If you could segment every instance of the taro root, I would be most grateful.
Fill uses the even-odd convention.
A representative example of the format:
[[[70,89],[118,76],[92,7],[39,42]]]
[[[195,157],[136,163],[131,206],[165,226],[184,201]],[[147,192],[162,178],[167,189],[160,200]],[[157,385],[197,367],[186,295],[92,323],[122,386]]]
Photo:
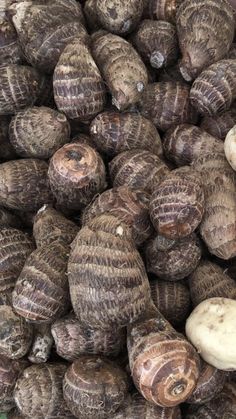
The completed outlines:
[[[128,327],[128,347],[129,361],[132,377],[135,385],[141,394],[150,402],[163,407],[172,407],[178,405],[184,401],[189,397],[196,385],[199,375],[200,360],[198,355],[193,346],[180,334],[176,332],[161,314],[158,311],[149,318],[136,322]]]
[[[186,401],[187,403],[194,404],[202,404],[208,402],[219,394],[220,394],[224,386],[228,374],[223,371],[219,370],[212,366],[206,363],[205,361],[201,360],[201,364],[200,375],[196,386],[194,390],[190,396]]]
[[[200,126],[202,129],[206,131],[213,136],[222,140],[224,140],[227,134],[231,128],[235,125],[236,125],[236,108],[232,108],[228,111],[227,111],[220,115],[216,115],[212,117],[208,116],[205,116],[202,120]]]
[[[168,321],[174,326],[176,326],[182,323],[186,320],[189,313],[191,304],[190,293],[186,285],[185,285],[180,282],[173,282],[161,280],[159,279],[152,279],[150,282],[151,293],[152,299],[154,303],[157,308]]]
[[[65,143],[69,142],[70,132],[70,126],[65,115],[55,110],[45,107],[33,107],[24,110],[16,114],[12,119],[9,128],[9,136],[10,142],[18,155],[22,157],[30,157],[44,159],[50,158],[56,150],[63,146]]]
[[[83,133],[78,133],[72,138],[71,142],[74,143],[84,144],[88,145],[93,148],[97,150],[97,145],[93,140],[91,136]]]
[[[126,185],[133,189],[145,190],[147,193],[151,193],[156,185],[157,185],[169,174],[169,170],[165,163],[157,156],[145,150],[137,149],[123,152],[116,156],[109,164],[109,173],[114,187]]]
[[[196,122],[196,113],[191,106],[189,98],[190,87],[186,84],[179,82],[160,82],[149,84],[145,90],[139,103],[141,114],[145,117],[150,119],[158,129],[165,131],[173,126],[184,123],[192,123]]]
[[[159,234],[157,234],[155,242],[157,250],[162,251],[166,251],[172,248],[176,244],[176,240],[170,239],[167,238]]]
[[[192,163],[198,157],[206,152],[216,152],[223,153],[223,145],[222,141],[209,134],[202,129],[194,125],[188,124],[181,124],[174,127],[167,131],[164,137],[163,146],[166,157],[170,160],[174,162],[177,166],[188,165]]]
[[[56,152],[50,161],[48,173],[51,189],[59,204],[71,210],[75,210],[80,209],[85,206],[90,202],[94,195],[103,191],[106,187],[106,173],[104,164],[99,154],[92,148],[85,144],[71,143],[65,145]]]
[[[123,222],[113,215],[104,214],[92,220],[80,230],[72,244],[72,248],[68,265],[68,275],[72,305],[76,315],[86,326],[103,328],[122,327],[137,319],[143,312],[150,298],[150,288],[144,265],[132,239],[132,230]]]
[[[12,307],[5,305],[1,305],[0,308],[0,355],[6,356],[7,358],[14,359],[18,359],[23,357],[28,351],[31,345],[32,337],[32,326],[28,323],[21,317],[14,313]]]
[[[168,21],[175,23],[177,10],[182,0],[148,0],[148,5],[147,7],[148,13],[152,19]]]
[[[14,149],[10,143],[9,138],[8,132],[10,121],[10,117],[1,115],[3,116],[0,116],[0,161],[2,161],[11,160],[16,158],[16,154]]]
[[[46,362],[49,358],[51,353],[51,349],[53,344],[53,338],[51,332],[51,326],[47,324],[35,324],[34,327],[34,335],[33,342],[28,358],[30,362],[38,364]]]
[[[181,412],[179,406],[177,406],[170,408],[164,408],[150,403],[139,394],[140,393],[135,392],[128,398],[126,400],[123,406],[113,415],[113,419],[159,419],[157,418],[166,419],[181,419]]]
[[[222,59],[226,55],[229,50],[234,37],[235,24],[233,10],[228,1],[224,0],[184,0],[177,11],[176,22],[178,34],[179,44],[182,54],[182,58],[179,65],[182,74],[185,79],[189,81],[195,78],[206,68],[210,65]]]
[[[98,18],[96,6],[97,0],[86,0],[84,6],[83,11],[86,18],[87,25],[92,32],[93,30],[93,32],[99,29],[100,25]]]
[[[87,356],[85,355],[76,360],[68,369],[66,372],[63,384],[63,390],[64,398],[70,410],[77,418],[104,419],[111,416],[120,407],[127,397],[128,389],[128,380],[125,372],[118,366],[105,358],[93,355]]]
[[[192,106],[202,115],[211,116],[222,113],[228,110],[236,97],[236,60],[229,60],[225,59],[213,64],[205,70],[197,77],[192,86],[190,92],[190,98]]]
[[[93,46],[93,55],[95,59],[112,96],[112,103],[116,106],[119,111],[124,110],[128,107],[138,102],[148,82],[148,77],[146,68],[138,54],[131,44],[121,37],[111,34],[105,34],[94,39]]]
[[[200,233],[207,246],[209,251],[216,256],[223,259],[228,259],[236,256],[236,197],[235,174],[225,158],[224,154],[210,152],[203,155],[194,161],[194,168],[200,173],[204,187],[205,195],[205,211],[202,222],[200,226]]]
[[[141,19],[143,11],[143,0],[116,0],[116,3],[112,0],[99,0],[96,4],[96,11],[98,19],[102,27],[109,31],[119,35],[125,35],[133,30]]]
[[[160,278],[172,281],[180,280],[188,276],[196,269],[201,257],[201,250],[197,238],[194,233],[189,236],[175,242],[175,245],[168,250],[164,251],[159,251],[157,245],[158,236],[154,237],[147,243],[145,251],[146,253],[147,271],[156,275]]]
[[[236,125],[234,125],[234,127],[227,133],[224,144],[224,149],[227,160],[231,166],[234,171],[236,171]]]
[[[53,78],[54,98],[57,106],[60,111],[65,113],[68,118],[73,119],[77,119],[86,122],[102,111],[105,105],[106,96],[105,93],[105,86],[98,68],[87,46],[79,39],[74,39],[63,51],[56,66]]]
[[[170,239],[176,240],[190,235],[198,226],[202,219],[204,211],[204,192],[200,177],[197,172],[191,171],[184,173],[179,173],[172,171],[153,191],[150,202],[150,215],[153,226],[159,234]]]
[[[52,73],[56,65],[61,54],[66,46],[72,42],[75,37],[87,42],[88,36],[86,31],[83,25],[75,14],[75,11],[61,5],[57,2],[50,2],[46,5],[39,5],[28,2],[21,2],[13,6],[13,15],[12,19],[17,32],[25,56],[28,62],[33,66],[37,68],[44,73]],[[74,8],[79,7],[78,3],[74,2]]]
[[[68,219],[62,214],[50,206],[45,204],[42,208],[40,208],[34,219],[33,230],[34,239],[35,239],[37,247],[41,247],[50,245],[53,242],[60,239],[62,241],[66,244],[70,245],[79,230],[79,228],[75,223]]]
[[[15,402],[20,412],[24,417],[38,419],[46,418],[51,419],[58,418],[73,419],[74,417],[69,411],[63,399],[63,391],[62,386],[63,378],[67,368],[67,366],[61,363],[48,363],[44,364],[31,366],[25,369],[23,373],[17,381],[14,393]]]
[[[189,279],[189,285],[191,297],[194,306],[196,306],[203,301],[209,298],[217,297],[221,297],[228,298],[236,300],[236,284],[234,280],[227,275],[221,267],[216,264],[206,260],[207,261],[201,261],[197,268],[191,275]]]
[[[208,402],[204,404],[194,405],[190,405],[187,410],[187,412],[184,417],[186,419],[233,419],[233,417],[232,416],[227,418],[223,415],[227,412],[226,411],[227,404],[224,397],[218,396]]]
[[[23,359],[17,360],[12,360],[7,358],[3,356],[0,356],[0,408],[1,412],[8,412],[15,407],[15,404],[13,395],[14,389],[17,379],[21,373],[28,365],[27,361]]]
[[[93,218],[107,212],[112,215],[118,217],[120,221],[124,222],[132,228],[133,239],[138,246],[148,238],[149,238],[153,230],[149,216],[149,205],[150,197],[144,190],[137,190],[135,191],[126,186],[122,186],[105,191],[100,195],[91,203],[86,207],[82,215],[82,225],[86,224]]]
[[[58,240],[46,246],[41,247],[36,250],[29,256],[17,281],[13,293],[13,307],[16,312],[28,320],[38,322],[51,322],[61,315],[64,314],[68,306],[68,283],[66,273],[69,250],[69,246]]]
[[[53,324],[51,329],[58,355],[67,360],[72,362],[81,355],[86,354],[94,354],[103,355],[109,357],[116,357],[124,349],[126,342],[126,336],[125,329],[115,329],[113,328],[105,330],[94,327],[87,326],[81,323],[75,316],[71,314],[58,320]]]
[[[25,233],[17,229],[9,227],[1,227],[0,230],[0,292],[7,292],[12,290],[28,256],[32,253],[35,247],[33,242],[31,238]]]
[[[0,205],[1,205],[9,209],[14,209],[24,211],[34,211],[40,208],[43,204],[52,202],[52,195],[49,186],[49,182],[47,176],[48,166],[46,162],[36,159],[22,159],[20,160],[13,160],[0,164]]]
[[[7,65],[1,66],[0,81],[1,88],[0,95],[0,115],[13,114],[29,106],[33,106],[37,99],[40,95],[44,87],[45,79],[37,70],[32,67],[14,64]]]
[[[111,112],[107,111],[100,114],[93,120],[90,126],[90,133],[97,147],[100,151],[105,153],[109,156],[114,156],[124,151],[137,148],[144,149],[160,156],[162,155],[162,144],[158,132],[152,122],[138,114],[134,113],[128,112],[122,114],[117,112]]]
[[[15,29],[11,22],[5,18],[0,16],[0,65],[12,64],[16,64],[22,61],[22,54]]]
[[[133,37],[132,36],[132,41],[135,47],[142,57],[145,62],[149,62],[151,66],[158,69],[162,67],[166,67],[171,65],[177,60],[178,56],[178,44],[176,30],[174,26],[170,23],[165,21],[160,21],[144,20],[140,25],[137,31]]]

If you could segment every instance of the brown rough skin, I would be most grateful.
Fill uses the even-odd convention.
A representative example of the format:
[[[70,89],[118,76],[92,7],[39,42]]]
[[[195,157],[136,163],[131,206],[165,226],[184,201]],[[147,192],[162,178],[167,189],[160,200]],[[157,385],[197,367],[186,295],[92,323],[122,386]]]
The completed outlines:
[[[17,37],[17,35],[14,27],[9,20],[4,17],[0,16],[0,65],[12,64],[16,64],[22,61],[22,54]]]
[[[93,218],[107,212],[112,215],[118,217],[120,221],[124,222],[132,228],[132,232],[133,238],[137,246],[141,245],[145,241],[150,237],[153,231],[149,216],[149,205],[150,197],[144,190],[132,190],[127,186],[122,186],[105,191],[86,207],[82,214],[82,225],[86,224]]]
[[[161,82],[177,82],[186,83],[181,74],[179,68],[178,63],[166,68],[162,68],[158,75],[158,81]]]
[[[69,142],[70,134],[70,126],[65,115],[53,109],[45,107],[32,107],[17,113],[12,119],[9,128],[9,140],[16,152],[21,157],[28,157],[44,159],[48,159],[61,147],[66,143]]]
[[[93,140],[91,136],[83,133],[78,133],[72,138],[71,142],[74,143],[79,143],[86,144],[93,148],[97,150],[98,149],[96,144]]]
[[[159,234],[157,234],[155,242],[156,244],[157,250],[162,251],[166,251],[170,249],[176,244],[176,240],[169,239]]]
[[[225,402],[225,409],[224,414],[222,417],[222,419],[234,419],[236,412],[236,386],[235,382],[229,381],[230,382],[226,382],[224,388],[222,392],[222,397]]]
[[[165,155],[168,159],[172,161],[178,166],[188,165],[192,163],[195,159],[209,151],[215,152],[224,153],[224,149],[223,142],[218,139],[217,136],[214,137],[204,130],[203,126],[200,128],[194,125],[188,124],[181,124],[174,127],[169,130],[165,133],[163,144]]]
[[[208,116],[205,116],[202,120],[200,126],[202,129],[206,131],[213,136],[222,140],[225,140],[225,138],[230,129],[235,125],[236,125],[236,108],[232,108],[228,111],[227,111],[220,115],[216,115],[212,117]]]
[[[49,363],[31,366],[25,370],[21,376],[17,381],[14,393],[15,402],[21,414],[25,417],[39,419],[45,418],[50,419],[58,418],[69,419],[73,419],[74,417],[70,412],[63,399],[63,391],[62,386],[63,378],[67,368],[67,366],[61,363],[53,364]]]
[[[46,162],[38,159],[22,159],[18,160],[13,160],[0,164],[0,205],[1,205],[9,209],[14,209],[24,211],[36,211],[44,204],[52,202],[52,195],[49,186],[49,182],[47,176],[48,166]]]
[[[162,314],[173,326],[177,326],[182,323],[186,320],[189,314],[191,305],[190,293],[186,285],[185,285],[180,282],[173,282],[159,279],[152,279],[150,282],[151,293],[152,299],[154,303],[157,308]]]
[[[9,211],[4,208],[0,208],[0,226],[3,227],[22,228],[22,220],[16,215]]]
[[[18,359],[23,357],[28,351],[31,345],[33,332],[32,326],[28,323],[21,317],[14,313],[12,307],[7,305],[1,305],[0,308],[0,355],[4,356],[11,359]]]
[[[49,324],[34,324],[34,334],[33,343],[29,355],[28,353],[28,358],[31,363],[33,363],[38,364],[47,362],[51,354],[51,350],[54,342],[51,332],[51,325]]]
[[[96,116],[100,112],[104,109],[106,99],[105,86],[98,68],[88,48],[80,39],[75,39],[63,50],[55,69],[53,79],[54,97],[57,107],[61,112],[65,113],[68,118],[75,119],[85,122]]]
[[[196,306],[206,299],[216,297],[221,297],[225,298],[236,299],[236,282],[226,274],[222,268],[216,264],[206,260],[205,260],[200,262],[200,263],[194,272],[190,276],[189,281],[189,285],[191,297],[194,306]]]
[[[205,193],[205,213],[200,228],[201,235],[211,253],[218,257],[226,260],[236,256],[236,197],[235,174],[228,162],[223,154],[210,152],[212,153],[206,153],[195,160],[193,166],[201,175]]]
[[[10,117],[1,115],[0,120],[0,161],[4,161],[11,160],[16,158],[16,154],[15,151],[10,143],[9,138],[8,132],[10,121]]]
[[[115,2],[112,0],[99,0],[96,4],[96,11],[98,19],[102,27],[109,31],[119,35],[123,36],[132,31],[133,31],[141,19],[143,11],[143,0],[116,0]]]
[[[0,406],[1,412],[8,412],[15,407],[15,401],[14,403],[13,393],[16,382],[18,377],[21,373],[28,365],[27,361],[23,359],[17,360],[12,360],[7,358],[3,356],[0,356]]]
[[[201,257],[201,250],[194,232],[193,234],[180,240],[176,241],[175,245],[166,251],[159,251],[157,245],[157,236],[153,238],[147,243],[145,251],[146,255],[147,271],[156,275],[160,278],[172,281],[176,281],[184,278],[191,274],[196,269]]]
[[[158,132],[152,122],[138,114],[130,112],[122,113],[108,111],[100,114],[93,120],[90,126],[90,134],[98,149],[108,155],[113,157],[122,152],[137,148],[148,150],[150,152],[159,156],[163,154],[161,140]]]
[[[148,0],[148,4],[147,9],[148,14],[152,19],[168,21],[174,23],[175,23],[176,19],[176,13],[179,6],[179,4],[184,0]]]
[[[186,0],[181,3],[178,9],[176,17],[176,21],[179,43],[182,54],[182,58],[180,62],[180,69],[183,76],[187,81],[194,79],[206,68],[210,65],[222,59],[228,52],[233,41],[235,25],[233,10],[227,0]]]
[[[13,293],[13,307],[16,312],[28,320],[38,322],[51,322],[62,315],[67,310],[69,297],[68,292],[68,283],[66,274],[68,257],[70,248],[61,239],[46,246],[40,247],[31,254],[27,260],[22,271],[17,280]]]
[[[179,82],[158,82],[149,84],[145,90],[139,103],[140,111],[143,116],[150,119],[159,130],[166,131],[173,126],[185,123],[196,123],[196,113],[191,106],[189,98],[190,87],[186,84]]]
[[[219,396],[219,397],[214,398],[208,402],[204,404],[194,405],[190,405],[184,417],[186,419],[232,419],[235,417],[233,416],[228,417],[224,416],[225,412],[226,414],[227,404],[224,397]]]
[[[114,327],[122,327],[135,320],[142,314],[150,298],[150,291],[149,284],[144,265],[141,257],[135,247],[132,237],[132,231],[126,224],[113,215],[104,214],[92,220],[87,225],[82,228],[73,242],[68,265],[68,275],[72,305],[76,315],[83,323],[92,327],[100,327],[104,329]]]
[[[94,39],[92,49],[94,58],[100,70],[112,96],[112,102],[117,108],[120,111],[124,110],[138,102],[148,82],[148,74],[145,66],[138,54],[131,44],[121,37],[111,34],[105,34]]]
[[[204,211],[204,191],[201,179],[197,172],[192,171],[184,173],[179,173],[172,171],[154,190],[150,202],[150,216],[153,226],[159,234],[169,239],[177,240],[190,235],[198,226],[202,219]]]
[[[140,394],[135,392],[128,398],[126,400],[123,406],[114,414],[112,419],[159,419],[157,418],[166,419],[181,419],[181,412],[179,406],[174,407],[170,408],[164,408],[154,405],[143,398]]]
[[[176,30],[174,25],[169,22],[165,21],[144,20],[140,25],[137,31],[132,38],[132,41],[137,50],[143,58],[145,62],[149,62],[151,66],[157,69],[164,67],[170,66],[177,60],[178,56],[178,44]]]
[[[187,403],[194,404],[203,404],[208,402],[219,394],[220,394],[224,386],[225,382],[227,378],[227,372],[219,370],[212,366],[207,363],[201,359],[201,364],[200,375],[196,386],[193,392],[190,396],[186,401]]]
[[[142,320],[128,327],[128,338],[127,342],[130,368],[133,380],[136,387],[146,400],[161,407],[172,407],[178,405],[187,399],[196,385],[199,375],[200,360],[198,354],[190,343],[180,334],[176,332],[161,314],[158,311],[153,317]]]
[[[84,6],[83,11],[86,18],[87,25],[91,32],[93,32],[99,29],[101,25],[100,24],[98,20],[98,18],[96,6],[97,0],[86,0]]]
[[[35,247],[33,242],[29,235],[17,229],[9,227],[1,227],[0,230],[0,292],[7,292],[12,290],[28,256],[34,251]]]
[[[88,42],[88,36],[85,28],[79,18],[75,13],[77,8],[82,16],[79,4],[74,1],[74,9],[71,10],[63,5],[58,2],[49,2],[45,5],[38,5],[33,2],[19,3],[13,6],[14,8],[12,20],[17,31],[21,45],[28,63],[37,68],[44,73],[52,73],[64,48],[73,41],[74,37],[80,38],[83,42]]]
[[[29,66],[26,66],[14,64],[7,65],[1,66],[0,81],[1,88],[0,95],[0,115],[4,115],[13,114],[29,106],[33,106],[36,101],[40,95],[44,86],[45,82],[45,78],[35,69]]]
[[[104,358],[94,355],[87,356],[85,355],[76,360],[68,369],[66,372],[63,384],[63,390],[64,398],[71,411],[77,418],[103,419],[110,417],[120,407],[127,397],[128,391],[128,380],[125,372],[118,366],[114,363]]]
[[[109,164],[109,173],[114,187],[122,186],[125,185],[135,190],[143,190],[148,193],[152,193],[153,189],[169,174],[169,170],[165,163],[157,156],[145,150],[137,149],[123,152],[116,156]]]
[[[66,244],[70,245],[79,230],[79,228],[75,223],[68,219],[62,214],[50,206],[45,204],[42,208],[40,208],[34,219],[33,229],[33,233],[36,244],[38,248],[40,247],[47,246],[59,239]]]
[[[91,147],[85,144],[74,143],[70,143],[59,149],[53,156],[50,162],[48,173],[51,189],[59,204],[71,210],[77,210],[87,205],[96,194],[102,192],[106,187],[106,173],[104,164],[99,154]]]
[[[103,355],[109,357],[116,357],[124,348],[126,344],[126,332],[124,328],[120,329],[116,329],[114,328],[105,330],[84,325],[72,314],[58,320],[53,324],[51,329],[58,355],[67,360],[72,362],[80,356],[80,355],[93,354]]]
[[[192,105],[202,116],[213,116],[217,114],[220,114],[226,111],[230,108],[232,103],[236,98],[236,60],[229,60],[225,59],[213,64],[205,70],[197,77],[192,86],[190,92],[190,100]]]

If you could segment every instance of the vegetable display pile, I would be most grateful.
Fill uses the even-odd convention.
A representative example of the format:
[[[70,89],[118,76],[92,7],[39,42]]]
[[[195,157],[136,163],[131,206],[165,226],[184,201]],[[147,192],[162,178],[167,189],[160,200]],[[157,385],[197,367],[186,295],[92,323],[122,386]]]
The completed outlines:
[[[17,419],[236,419],[236,20],[236,0],[0,0],[0,418]]]

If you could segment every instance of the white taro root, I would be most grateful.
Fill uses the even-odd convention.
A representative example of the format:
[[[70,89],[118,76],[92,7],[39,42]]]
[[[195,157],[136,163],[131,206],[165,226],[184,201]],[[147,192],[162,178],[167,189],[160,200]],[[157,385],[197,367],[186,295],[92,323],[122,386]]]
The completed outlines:
[[[230,129],[230,130],[226,136],[224,144],[224,147],[225,155],[228,161],[232,168],[236,171],[236,125]]]
[[[217,297],[219,298],[211,298],[202,302],[193,310],[186,323],[186,335],[191,342],[197,349],[203,359],[211,365],[219,369],[228,371],[236,369],[236,301],[231,299]]]

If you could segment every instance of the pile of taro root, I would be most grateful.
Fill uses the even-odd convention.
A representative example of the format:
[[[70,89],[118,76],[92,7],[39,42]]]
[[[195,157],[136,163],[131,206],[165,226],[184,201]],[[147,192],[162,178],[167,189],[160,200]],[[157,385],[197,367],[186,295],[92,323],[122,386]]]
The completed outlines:
[[[0,0],[0,410],[7,419],[236,419],[236,49],[234,1],[219,0],[60,0]]]

